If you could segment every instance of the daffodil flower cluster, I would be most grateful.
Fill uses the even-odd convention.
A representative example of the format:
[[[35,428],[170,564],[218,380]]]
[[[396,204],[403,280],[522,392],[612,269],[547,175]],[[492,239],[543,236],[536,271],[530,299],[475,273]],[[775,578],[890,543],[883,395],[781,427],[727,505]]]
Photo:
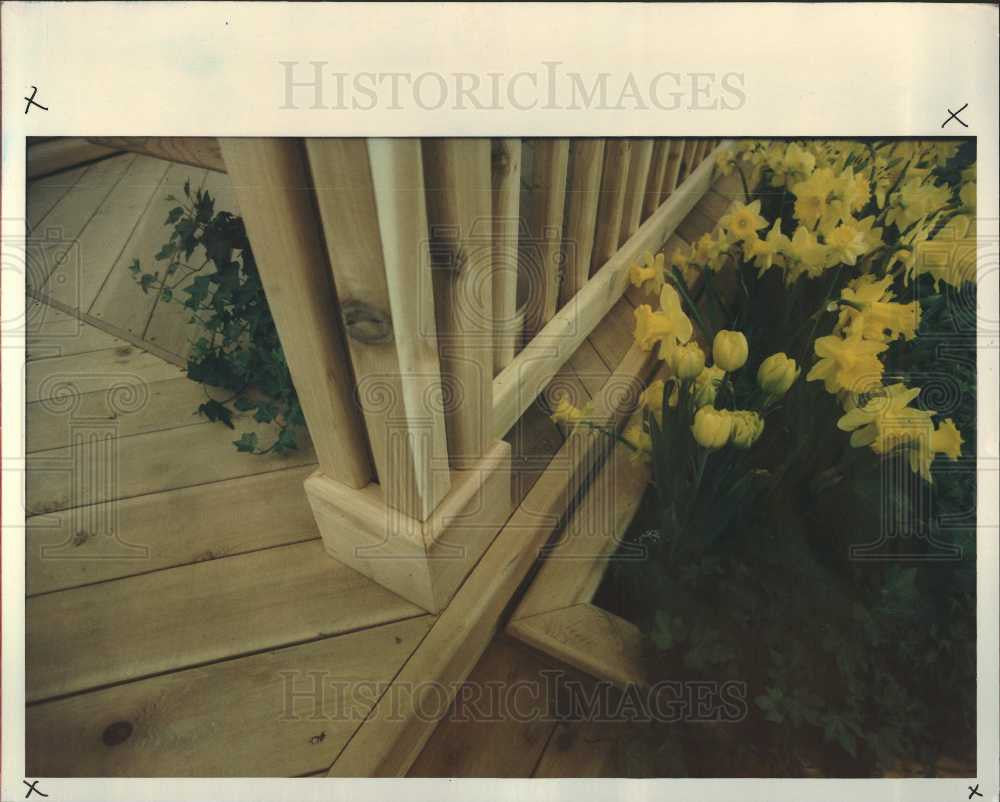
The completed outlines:
[[[829,288],[820,308],[805,323],[811,334],[798,358],[816,355],[806,377],[837,397],[845,413],[839,425],[848,431],[879,397],[906,398],[904,405],[865,423],[864,437],[852,437],[852,445],[867,446],[880,455],[905,449],[914,472],[929,480],[934,453],[954,459],[960,454],[961,436],[951,420],[933,424],[934,412],[909,406],[920,395],[917,387],[892,396],[882,382],[895,343],[912,341],[918,336],[923,310],[912,289],[915,280],[928,275],[938,290],[975,280],[975,233],[976,185],[974,164],[957,173],[947,167],[960,147],[955,142],[818,140],[795,142],[755,140],[738,142],[718,153],[715,166],[722,176],[738,172],[744,189],[712,230],[668,253],[649,254],[629,271],[631,283],[659,299],[658,309],[646,303],[636,309],[635,341],[647,351],[657,347],[669,376],[665,386],[650,387],[646,406],[660,427],[663,409],[678,407],[682,391],[688,393],[696,411],[691,430],[700,446],[714,450],[728,444],[753,444],[763,428],[734,417],[736,410],[713,407],[728,374],[748,361],[746,337],[723,329],[714,336],[711,365],[695,341],[690,298],[677,279],[700,273],[704,279],[724,271],[755,270],[757,280],[776,270],[788,292],[811,298],[803,283],[817,282]],[[776,353],[759,364],[760,401],[780,399],[800,373],[795,359]],[[649,444],[640,428],[626,437],[641,451]],[[825,332],[818,325],[832,312],[833,323]]]

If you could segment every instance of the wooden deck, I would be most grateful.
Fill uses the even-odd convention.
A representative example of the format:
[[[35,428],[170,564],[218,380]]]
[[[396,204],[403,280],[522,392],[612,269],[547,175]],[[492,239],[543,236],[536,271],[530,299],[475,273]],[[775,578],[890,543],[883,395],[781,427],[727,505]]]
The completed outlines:
[[[180,302],[163,302],[155,292],[144,293],[126,267],[137,258],[148,272],[157,269],[154,257],[171,232],[164,224],[169,210],[178,204],[167,196],[183,197],[183,184],[189,181],[192,193],[200,188],[216,199],[215,209],[239,213],[231,183],[226,174],[142,155],[125,153],[35,181],[28,186],[27,229],[40,257],[32,264],[27,290],[30,295],[176,364],[184,364],[196,331]]]
[[[185,177],[226,199],[226,176],[127,153],[29,184],[28,225],[33,236],[44,237],[50,269],[31,277],[27,376],[27,768],[30,776],[298,776],[336,772],[338,759],[365,747],[371,713],[397,677],[418,678],[429,647],[420,648],[437,619],[325,555],[301,484],[316,462],[309,446],[289,457],[239,455],[233,446],[234,432],[193,414],[204,393],[179,370],[190,337],[185,318],[138,290],[125,266],[134,257],[147,262],[164,239],[162,196]],[[451,714],[440,723],[409,770],[413,775],[580,776],[612,770],[608,755],[586,722],[455,721]],[[626,296],[553,381],[549,393],[569,391],[578,404],[597,394],[631,345],[632,303]],[[565,438],[547,418],[544,395],[506,436],[514,449],[514,501],[522,502]],[[524,647],[499,638],[479,657],[471,682],[537,677],[545,664]],[[724,200],[713,193],[691,214],[678,233],[690,240],[711,224],[708,212]]]

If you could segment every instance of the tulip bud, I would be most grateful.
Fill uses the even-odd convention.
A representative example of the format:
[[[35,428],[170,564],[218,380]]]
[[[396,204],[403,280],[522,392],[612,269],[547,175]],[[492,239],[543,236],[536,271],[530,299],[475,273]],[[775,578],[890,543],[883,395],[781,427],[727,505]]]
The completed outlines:
[[[770,396],[779,397],[784,395],[799,376],[800,371],[794,359],[790,358],[785,354],[779,352],[770,356],[761,363],[757,375],[757,381],[760,388]]]
[[[748,356],[748,344],[745,336],[740,332],[721,330],[716,334],[713,344],[713,356],[714,364],[728,372],[736,371],[745,364]]]
[[[753,411],[741,410],[732,413],[732,429],[729,441],[737,448],[748,449],[757,441],[764,429],[764,422],[760,415]]]
[[[703,406],[696,412],[691,429],[695,440],[700,445],[708,449],[714,449],[721,448],[729,441],[732,430],[732,414],[725,410],[718,410],[710,406]]]
[[[725,372],[720,368],[713,366],[704,368],[696,378],[691,390],[695,406],[699,407],[714,404],[719,384],[725,379]]]
[[[705,366],[705,355],[701,348],[694,342],[690,342],[683,346],[677,346],[671,351],[669,362],[675,376],[683,381],[694,379],[701,373]]]

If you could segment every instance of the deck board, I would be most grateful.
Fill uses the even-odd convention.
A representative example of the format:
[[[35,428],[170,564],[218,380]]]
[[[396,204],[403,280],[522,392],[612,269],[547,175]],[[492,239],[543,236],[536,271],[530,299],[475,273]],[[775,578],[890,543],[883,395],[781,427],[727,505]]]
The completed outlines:
[[[290,644],[313,640],[423,614],[422,610],[325,555],[321,542],[314,540],[33,597],[26,602],[26,700],[32,702]]]
[[[304,492],[303,483],[316,466],[309,466],[140,496],[115,503],[113,529],[96,531],[78,509],[27,519],[27,593],[35,595],[248,552],[320,537]],[[234,510],[245,511],[250,517],[232,514]]]
[[[43,289],[45,296],[71,309],[88,311],[114,270],[121,270],[130,278],[126,264],[121,263],[120,258],[136,227],[152,201],[170,165],[159,160],[142,156],[137,156],[111,191],[101,202],[92,217],[76,239],[78,251],[74,260],[67,260],[53,271]]]
[[[188,670],[29,707],[26,718],[26,764],[30,776],[193,776],[293,776],[326,771],[371,706],[373,689],[388,684],[428,631],[434,617],[422,614],[409,619],[327,639]],[[131,726],[131,735],[119,745],[105,745],[105,731],[117,721]],[[354,701],[350,706],[342,704],[340,693]],[[307,694],[296,698],[288,699],[291,691]]]
[[[32,239],[35,245],[26,281],[29,292],[33,293],[43,289],[49,276],[65,258],[75,259],[77,251],[73,247],[75,242],[107,196],[114,188],[136,157],[132,155],[123,155],[109,158],[88,166],[77,182],[72,187],[52,208],[32,231]]]
[[[201,187],[207,174],[206,170],[174,163],[169,165],[167,172],[124,247],[107,274],[107,278],[88,311],[91,316],[116,329],[141,337],[145,331],[157,297],[156,291],[143,292],[127,266],[137,258],[144,272],[164,271],[167,263],[155,261],[154,256],[168,240],[170,231],[164,224],[170,209],[178,205],[176,201],[168,200],[167,196],[184,197],[183,186],[189,180],[192,193]]]
[[[126,342],[46,303],[26,297],[26,361],[55,356],[68,356],[98,350],[128,346]]]
[[[26,219],[26,225],[29,232],[33,232],[44,220],[47,215],[70,190],[82,176],[86,170],[86,165],[29,182],[27,186]]]
[[[103,434],[113,430],[113,424],[80,422],[74,436],[89,441],[78,446],[70,446],[32,454],[28,458],[27,515],[34,515],[115,499],[131,498],[149,493],[198,485],[207,482],[255,475],[277,470],[299,467],[316,462],[315,454],[308,442],[287,457],[273,453],[257,456],[238,452],[232,443],[242,432],[257,432],[262,443],[267,443],[275,434],[274,424],[244,424],[235,432],[218,423],[207,425],[196,423],[188,426],[105,440]],[[113,475],[89,468],[99,462],[114,471]]]

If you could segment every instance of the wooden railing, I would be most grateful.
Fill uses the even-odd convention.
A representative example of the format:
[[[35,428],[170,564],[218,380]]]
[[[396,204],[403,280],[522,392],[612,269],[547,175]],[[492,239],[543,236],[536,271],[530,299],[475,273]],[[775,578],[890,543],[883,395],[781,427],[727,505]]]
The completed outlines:
[[[714,141],[669,139],[211,139],[113,138],[93,142],[229,172],[318,458],[320,472],[306,484],[328,549],[336,556],[431,610],[441,607],[464,576],[461,570],[430,567],[400,567],[399,557],[428,557],[446,546],[462,551],[460,564],[470,567],[510,512],[509,447],[501,440],[626,290],[630,265],[659,248],[711,185]]]

